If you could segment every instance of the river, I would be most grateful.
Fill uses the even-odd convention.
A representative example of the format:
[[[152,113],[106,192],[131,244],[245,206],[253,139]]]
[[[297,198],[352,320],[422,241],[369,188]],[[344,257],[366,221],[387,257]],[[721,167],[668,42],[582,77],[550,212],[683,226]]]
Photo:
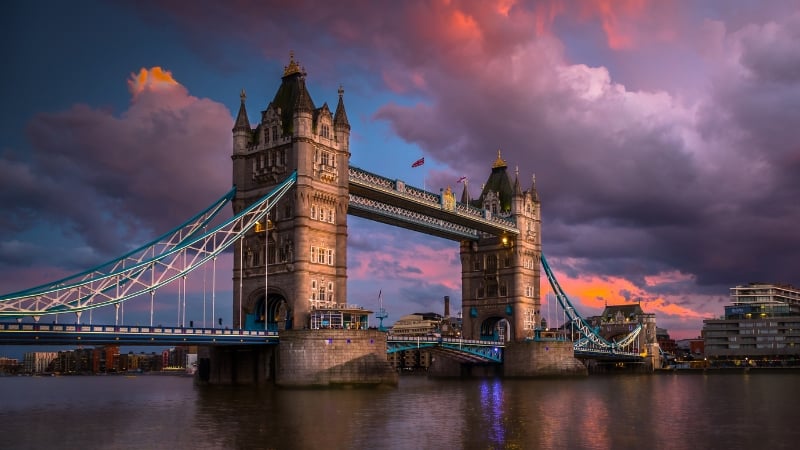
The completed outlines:
[[[514,380],[495,379],[435,380],[416,375],[402,376],[398,388],[285,390],[272,387],[196,387],[190,378],[158,375],[116,376],[0,377],[0,448],[15,449],[646,449],[795,449],[800,441],[800,372],[765,372],[590,376],[586,378]]]

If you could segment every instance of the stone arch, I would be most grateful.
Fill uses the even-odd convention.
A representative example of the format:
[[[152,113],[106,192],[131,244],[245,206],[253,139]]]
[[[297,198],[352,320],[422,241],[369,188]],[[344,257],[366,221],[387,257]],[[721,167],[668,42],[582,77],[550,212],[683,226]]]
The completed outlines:
[[[270,290],[266,297],[263,289],[254,293],[252,297],[252,303],[253,307],[252,312],[247,314],[246,329],[252,329],[274,331],[288,330],[293,328],[293,311],[287,299],[282,292],[274,291]]]
[[[513,336],[512,324],[505,318],[497,316],[493,316],[485,319],[481,322],[480,329],[480,335],[479,339],[484,340],[493,340],[505,342],[511,341]]]

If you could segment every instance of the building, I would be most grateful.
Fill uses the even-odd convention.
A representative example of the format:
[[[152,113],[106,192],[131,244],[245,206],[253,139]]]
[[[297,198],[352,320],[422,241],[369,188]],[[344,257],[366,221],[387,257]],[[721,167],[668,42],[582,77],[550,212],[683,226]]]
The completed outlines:
[[[540,310],[541,206],[534,178],[529,189],[523,191],[517,170],[512,181],[507,171],[508,166],[498,150],[498,155],[492,166],[492,170],[477,199],[471,200],[466,182],[459,202],[479,209],[488,218],[512,219],[519,231],[518,235],[505,234],[500,236],[482,235],[477,241],[465,240],[461,242],[460,251],[462,266],[462,333],[465,338],[510,341],[521,341],[534,336]]]
[[[713,365],[740,365],[743,361],[749,365],[778,365],[797,364],[800,357],[800,289],[787,285],[759,283],[751,283],[731,288],[731,305],[725,306],[725,314],[723,318],[705,320],[702,332],[705,348],[705,355]]]
[[[14,358],[4,357],[0,357],[0,375],[7,374],[12,375],[19,373],[22,367],[18,360]]]
[[[30,374],[38,374],[48,372],[51,370],[50,364],[57,358],[58,354],[57,352],[28,352],[24,354],[23,361],[23,372]]]
[[[390,329],[391,334],[397,336],[426,336],[440,333],[443,317],[437,313],[429,312],[427,313],[416,313],[407,315],[400,318]]]
[[[662,351],[671,355],[675,355],[678,349],[676,341],[673,339],[671,337],[666,329],[656,327],[656,338],[660,348]]]
[[[279,330],[310,328],[311,310],[347,303],[347,216],[349,201],[349,145],[350,127],[345,110],[342,89],[338,89],[338,101],[333,111],[326,102],[317,107],[306,87],[306,72],[292,56],[283,73],[280,86],[272,99],[260,113],[258,123],[252,128],[245,106],[245,92],[241,92],[241,103],[233,129],[233,182],[237,188],[233,205],[234,213],[238,213],[267,194],[296,171],[297,178],[293,193],[280,199],[263,223],[247,233],[242,244],[234,246],[233,319],[235,328]]]

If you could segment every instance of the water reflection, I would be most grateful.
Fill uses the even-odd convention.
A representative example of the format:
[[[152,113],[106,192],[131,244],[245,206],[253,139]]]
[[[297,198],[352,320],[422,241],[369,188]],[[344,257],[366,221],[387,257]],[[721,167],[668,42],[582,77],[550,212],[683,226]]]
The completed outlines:
[[[533,448],[566,449],[578,448],[607,449],[793,448],[800,437],[800,428],[795,425],[796,398],[800,398],[800,378],[787,374],[609,376],[574,379],[524,380],[430,380],[422,376],[402,377],[396,389],[290,390],[242,387],[196,387],[186,378],[144,376],[133,379],[118,377],[0,378],[0,428],[4,448],[62,448],[329,449],[526,449]]]

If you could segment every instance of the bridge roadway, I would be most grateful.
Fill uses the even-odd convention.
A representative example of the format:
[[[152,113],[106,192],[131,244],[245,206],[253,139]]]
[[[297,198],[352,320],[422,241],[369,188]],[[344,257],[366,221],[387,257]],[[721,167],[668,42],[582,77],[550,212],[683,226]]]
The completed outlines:
[[[0,323],[0,345],[169,345],[275,345],[279,343],[278,331],[211,328],[195,328],[160,326],[59,324],[15,323]],[[503,363],[504,343],[496,341],[474,340],[433,336],[396,336],[389,334],[387,338],[387,354],[408,350],[425,349],[443,354],[461,362],[482,363]],[[576,358],[615,362],[641,362],[643,358],[637,353],[618,351],[575,349]]]
[[[278,333],[273,331],[212,328],[196,328],[156,326],[104,325],[69,324],[5,323],[0,323],[0,343],[4,345],[164,345],[172,346],[179,345],[251,345],[278,344]]]
[[[64,324],[19,323],[7,322],[0,324],[0,344],[7,345],[174,345],[275,345],[279,343],[278,331],[211,328],[196,328],[157,326]],[[504,346],[502,342],[433,337],[400,337],[387,335],[387,353],[420,348],[435,349],[448,354],[455,359],[466,362],[502,362],[502,350]]]
[[[478,239],[481,232],[496,235],[518,235],[519,231],[513,220],[504,217],[488,215],[487,211],[455,201],[455,193],[448,196],[443,193],[439,195],[407,185],[399,180],[392,180],[350,165],[349,170],[349,190],[350,196],[348,214],[456,241]]]

